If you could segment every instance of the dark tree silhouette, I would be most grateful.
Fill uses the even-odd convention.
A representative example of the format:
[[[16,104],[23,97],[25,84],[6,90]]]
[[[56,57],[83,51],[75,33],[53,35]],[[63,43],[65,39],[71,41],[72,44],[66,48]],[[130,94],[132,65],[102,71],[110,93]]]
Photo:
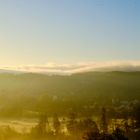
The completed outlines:
[[[67,124],[67,128],[70,134],[75,134],[75,133],[77,130],[77,125],[76,114],[74,113],[70,113],[69,119]]]
[[[58,117],[57,116],[56,114],[53,118],[53,126],[55,131],[55,135],[59,134],[61,130],[60,131],[61,127],[61,124]]]
[[[44,135],[46,132],[46,128],[47,118],[46,113],[45,115],[44,113],[40,115],[40,118],[38,126],[39,131],[40,135]]]
[[[115,140],[128,140],[128,139],[125,135],[124,131],[119,128],[116,128],[116,129],[112,134]]]
[[[106,108],[102,108],[101,117],[101,128],[103,133],[107,133],[108,132],[108,128],[107,117]]]
[[[92,132],[88,132],[84,137],[83,136],[84,140],[128,140],[128,139],[124,134],[124,133],[121,129],[117,128],[112,134],[106,133]]]
[[[37,137],[41,137],[45,136],[46,132],[46,129],[47,117],[45,113],[41,113],[43,114],[40,114],[39,119],[39,121],[37,125],[33,128],[32,127],[31,134],[36,137],[37,135]]]
[[[134,118],[136,121],[135,126],[137,130],[138,128],[140,132],[140,105],[136,107],[135,108],[133,114]]]

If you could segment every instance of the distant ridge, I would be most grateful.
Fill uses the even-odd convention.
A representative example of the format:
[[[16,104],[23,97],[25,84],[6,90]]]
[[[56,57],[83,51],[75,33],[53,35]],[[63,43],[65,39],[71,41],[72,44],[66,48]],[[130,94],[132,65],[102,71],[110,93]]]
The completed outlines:
[[[69,64],[61,64],[49,63],[45,65],[37,65],[39,66],[33,65],[26,66],[8,67],[4,67],[0,69],[0,73],[12,73],[16,74],[25,73],[36,73],[50,75],[71,75],[77,73],[94,72],[107,72],[116,71],[131,72],[140,71],[140,62],[138,61],[123,62],[121,61],[115,61],[113,62],[89,62],[85,63]]]
[[[10,70],[2,69],[0,69],[0,74],[21,74],[25,72],[22,71]]]
[[[111,70],[103,69],[101,70],[97,69],[99,70],[84,71],[72,73],[60,72],[62,73],[58,72],[33,72],[29,71],[28,73],[28,71],[24,71],[10,70],[0,69],[0,74],[38,74],[51,76],[52,75],[67,76],[80,74],[91,73],[135,73],[140,72],[140,70]]]

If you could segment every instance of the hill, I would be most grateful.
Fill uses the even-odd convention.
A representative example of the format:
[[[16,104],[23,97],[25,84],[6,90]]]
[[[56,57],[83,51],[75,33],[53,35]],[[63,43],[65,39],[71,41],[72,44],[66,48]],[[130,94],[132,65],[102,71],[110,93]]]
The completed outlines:
[[[131,101],[136,100],[140,101],[140,72],[90,72],[86,73],[74,74],[70,76],[66,76],[54,75],[50,76],[41,74],[26,73],[24,74],[12,74],[4,73],[0,74],[0,116],[10,116],[14,115],[19,116],[24,112],[29,112],[27,111],[33,112],[46,111],[50,113],[56,112],[58,113],[72,109],[82,110],[83,107],[97,105],[112,105],[112,101]]]

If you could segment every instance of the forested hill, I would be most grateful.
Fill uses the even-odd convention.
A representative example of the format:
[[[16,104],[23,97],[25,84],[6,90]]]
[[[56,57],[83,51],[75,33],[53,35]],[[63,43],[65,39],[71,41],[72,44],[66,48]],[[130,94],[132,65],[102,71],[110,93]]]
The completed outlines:
[[[120,94],[135,95],[140,93],[140,72],[90,72],[88,73],[74,74],[70,76],[61,76],[55,75],[51,76],[40,74],[33,74],[29,73],[25,74],[0,74],[0,95],[5,94],[9,95],[9,96],[14,94],[15,95],[20,94],[29,95],[38,95],[47,93],[47,94],[60,96],[63,95],[76,94],[74,95],[91,94],[96,94],[94,95],[103,94],[109,95],[112,94]]]
[[[53,108],[58,101],[60,106],[60,104],[64,107],[66,103],[69,108],[74,104],[80,104],[78,105],[94,102],[103,103],[101,102],[111,103],[112,99],[127,100],[140,100],[140,72],[90,72],[86,73],[74,74],[70,76],[62,76],[54,75],[50,76],[41,74],[33,74],[29,73],[23,74],[0,74],[0,110],[3,114],[6,108],[11,108],[12,106],[19,107],[30,110],[40,108],[44,108],[50,103],[50,108],[53,102]],[[59,106],[56,105],[55,109]]]

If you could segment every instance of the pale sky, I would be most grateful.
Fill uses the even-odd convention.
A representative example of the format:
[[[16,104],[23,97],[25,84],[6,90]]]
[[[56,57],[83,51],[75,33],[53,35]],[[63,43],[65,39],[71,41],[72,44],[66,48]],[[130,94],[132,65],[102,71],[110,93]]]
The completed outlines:
[[[62,63],[77,63],[81,62],[104,61],[136,61],[140,60],[140,0],[0,0],[0,66],[31,65],[44,65],[49,62]]]

